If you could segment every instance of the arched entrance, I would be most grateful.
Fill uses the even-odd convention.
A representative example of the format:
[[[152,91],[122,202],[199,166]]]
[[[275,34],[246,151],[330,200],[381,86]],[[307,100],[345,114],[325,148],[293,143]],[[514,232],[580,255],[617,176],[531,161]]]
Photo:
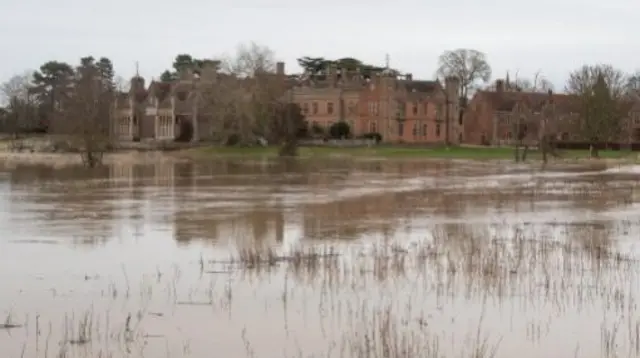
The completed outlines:
[[[175,142],[190,142],[193,137],[193,126],[191,121],[189,117],[185,116],[177,115],[176,118],[176,133]]]

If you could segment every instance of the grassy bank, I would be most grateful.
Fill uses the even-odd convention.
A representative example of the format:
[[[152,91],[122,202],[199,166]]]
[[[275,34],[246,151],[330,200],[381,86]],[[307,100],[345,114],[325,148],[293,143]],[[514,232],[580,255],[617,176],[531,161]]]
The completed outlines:
[[[481,147],[438,147],[426,148],[382,145],[374,147],[343,148],[331,147],[301,147],[299,152],[301,157],[360,157],[383,158],[432,158],[455,159],[490,160],[507,160],[515,158],[513,148]],[[198,155],[256,157],[275,157],[278,153],[278,147],[206,147],[190,150],[189,154]],[[616,159],[635,159],[638,154],[626,151],[601,151],[599,155],[603,158]],[[563,159],[580,159],[589,157],[589,152],[585,150],[569,150],[560,152]],[[535,150],[529,152],[529,158],[535,160],[541,159],[541,153]]]

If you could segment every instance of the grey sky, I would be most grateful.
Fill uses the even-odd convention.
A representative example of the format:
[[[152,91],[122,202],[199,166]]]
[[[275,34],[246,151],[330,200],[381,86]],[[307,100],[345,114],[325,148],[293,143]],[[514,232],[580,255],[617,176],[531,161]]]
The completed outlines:
[[[391,66],[421,78],[431,78],[436,68],[437,56],[444,50],[465,47],[486,52],[495,76],[504,76],[507,70],[529,77],[539,69],[561,90],[568,71],[585,63],[610,63],[626,71],[640,69],[640,42],[637,38],[637,22],[640,15],[640,0],[543,0],[531,1],[503,0],[483,1],[461,0],[443,2],[430,0],[354,0],[348,1],[328,0],[306,4],[290,0],[247,0],[243,1],[197,0],[168,1],[164,0],[112,0],[108,2],[21,0],[0,2],[0,41],[4,50],[0,60],[0,80],[4,81],[14,74],[33,69],[50,59],[74,62],[86,55],[111,57],[118,74],[127,78],[134,74],[136,60],[140,65],[141,74],[149,79],[167,69],[176,53],[190,53],[197,57],[210,57],[233,52],[237,44],[252,41],[268,46],[276,53],[277,59],[285,61],[289,70],[298,70],[295,59],[302,56],[355,57],[367,62],[384,64],[385,54],[390,54]]]

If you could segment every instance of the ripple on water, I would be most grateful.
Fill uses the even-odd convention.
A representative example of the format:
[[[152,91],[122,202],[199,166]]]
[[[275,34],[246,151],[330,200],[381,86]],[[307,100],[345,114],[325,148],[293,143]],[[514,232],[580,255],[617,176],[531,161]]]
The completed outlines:
[[[495,357],[570,357],[635,356],[640,324],[636,303],[638,290],[640,215],[635,166],[606,169],[575,166],[542,172],[530,165],[385,161],[348,164],[329,161],[321,166],[304,161],[282,173],[270,165],[235,164],[224,162],[147,165],[123,164],[84,180],[67,171],[45,173],[17,167],[0,186],[0,315],[0,345],[8,357],[44,355],[47,345],[52,357],[65,351],[72,357],[210,356],[213,349],[221,356],[291,357],[308,356],[352,357],[401,355],[393,350],[402,344],[408,356],[468,356],[485,357],[495,347]]]

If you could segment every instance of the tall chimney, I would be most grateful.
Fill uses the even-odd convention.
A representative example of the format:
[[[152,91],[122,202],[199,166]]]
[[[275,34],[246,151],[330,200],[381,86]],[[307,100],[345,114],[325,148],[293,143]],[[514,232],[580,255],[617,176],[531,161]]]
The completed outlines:
[[[276,74],[280,75],[284,75],[285,73],[285,63],[283,62],[277,62],[276,65]]]
[[[333,64],[329,65],[329,81],[331,85],[336,85],[337,81],[337,65]]]
[[[497,79],[495,83],[496,88],[496,92],[501,93],[504,91],[504,81],[501,79]]]
[[[144,90],[145,90],[145,82],[144,78],[136,75],[137,76],[132,77],[130,81],[130,90],[134,92],[138,92]]]
[[[446,91],[450,101],[454,101],[456,104],[459,99],[460,94],[459,91],[460,85],[460,81],[458,77],[454,76],[447,76],[445,79],[445,91]]]
[[[181,80],[192,80],[193,78],[193,69],[191,68],[186,67],[182,69],[181,68],[179,75]]]

